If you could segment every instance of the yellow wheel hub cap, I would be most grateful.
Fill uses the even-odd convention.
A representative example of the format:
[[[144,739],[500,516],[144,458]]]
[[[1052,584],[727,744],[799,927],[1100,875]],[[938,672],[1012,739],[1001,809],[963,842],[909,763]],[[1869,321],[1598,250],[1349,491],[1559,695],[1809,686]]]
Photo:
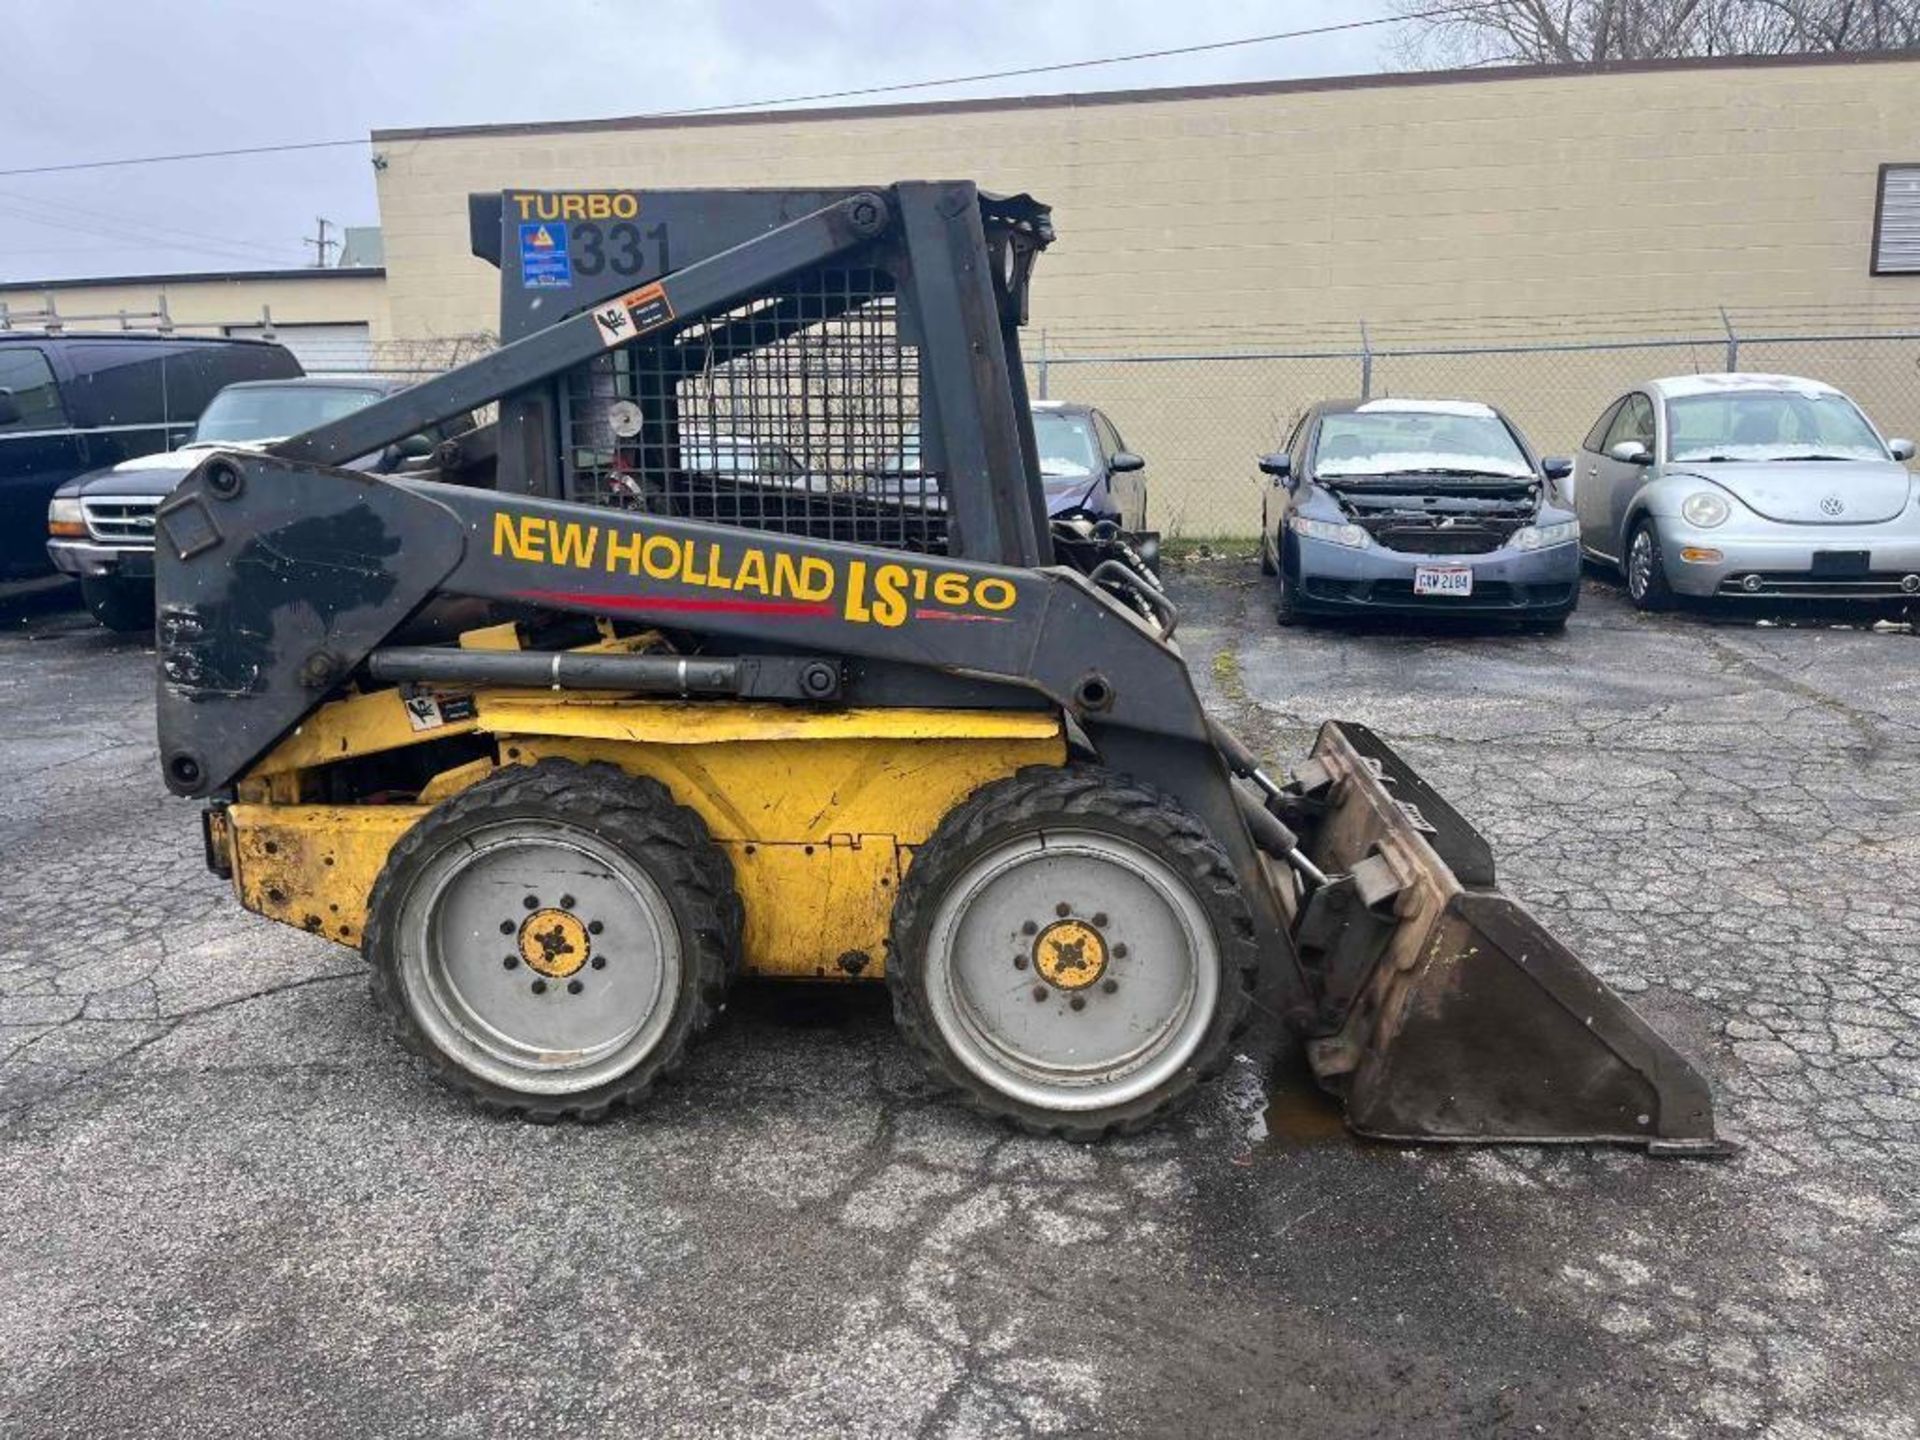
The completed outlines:
[[[1067,917],[1048,926],[1035,939],[1032,958],[1036,971],[1050,984],[1062,990],[1080,990],[1092,985],[1100,979],[1106,967],[1108,956],[1106,944],[1099,931],[1085,921]]]
[[[543,976],[561,978],[572,975],[586,964],[590,955],[590,942],[585,925],[569,911],[544,907],[529,915],[518,931],[518,948],[521,959],[528,967]]]

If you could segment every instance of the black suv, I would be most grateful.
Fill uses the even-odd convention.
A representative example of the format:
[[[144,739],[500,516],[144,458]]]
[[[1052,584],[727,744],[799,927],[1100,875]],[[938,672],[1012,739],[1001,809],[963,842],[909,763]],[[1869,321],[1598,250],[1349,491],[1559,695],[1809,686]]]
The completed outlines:
[[[47,504],[57,486],[80,473],[171,447],[187,439],[203,409],[219,390],[236,381],[299,376],[301,365],[285,347],[266,341],[124,333],[82,334],[4,333],[0,335],[0,579],[46,574],[49,557],[42,543]]]

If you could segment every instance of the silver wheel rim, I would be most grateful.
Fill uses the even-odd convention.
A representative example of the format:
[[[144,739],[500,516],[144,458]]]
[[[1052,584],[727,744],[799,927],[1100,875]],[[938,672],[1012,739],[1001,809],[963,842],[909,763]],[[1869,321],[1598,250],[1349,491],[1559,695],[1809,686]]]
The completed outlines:
[[[1644,527],[1636,532],[1631,546],[1628,565],[1628,586],[1630,595],[1636,599],[1644,598],[1649,589],[1653,563],[1653,544],[1650,532]]]
[[[932,1022],[956,1058],[974,1076],[1009,1099],[1044,1110],[1082,1112],[1125,1104],[1164,1086],[1193,1057],[1213,1020],[1220,991],[1220,953],[1207,917],[1185,881],[1158,857],[1126,840],[1099,832],[1055,830],[1005,843],[973,863],[948,890],[931,920],[925,963],[926,993]],[[1044,977],[1035,950],[1050,932],[1065,927],[1098,932],[1102,945],[1099,971],[1065,989]]]
[[[499,822],[449,842],[426,863],[409,891],[398,918],[399,972],[407,1007],[433,1043],[469,1073],[504,1088],[528,1094],[559,1095],[588,1091],[626,1075],[657,1047],[673,1019],[683,963],[679,933],[661,887],[621,849],[589,833],[528,819]],[[537,938],[551,935],[562,953],[548,956]]]

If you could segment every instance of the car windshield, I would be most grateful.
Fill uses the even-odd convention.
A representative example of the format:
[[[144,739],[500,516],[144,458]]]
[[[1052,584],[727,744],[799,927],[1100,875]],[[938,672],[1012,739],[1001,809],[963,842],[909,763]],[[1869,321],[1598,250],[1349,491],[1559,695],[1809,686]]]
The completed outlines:
[[[1042,474],[1048,476],[1092,475],[1100,467],[1090,418],[1084,415],[1036,410],[1033,415],[1034,430]]]
[[[315,386],[229,388],[216,395],[199,418],[193,437],[195,443],[253,442],[296,435],[366,407],[382,396],[378,390]]]
[[[1315,473],[1318,478],[1360,478],[1442,473],[1509,478],[1532,478],[1532,467],[1507,426],[1496,415],[1463,411],[1395,411],[1332,413],[1322,418],[1315,458]]]
[[[1836,392],[1749,391],[1673,397],[1666,401],[1669,461],[1886,460],[1889,454],[1861,412],[1844,396]]]

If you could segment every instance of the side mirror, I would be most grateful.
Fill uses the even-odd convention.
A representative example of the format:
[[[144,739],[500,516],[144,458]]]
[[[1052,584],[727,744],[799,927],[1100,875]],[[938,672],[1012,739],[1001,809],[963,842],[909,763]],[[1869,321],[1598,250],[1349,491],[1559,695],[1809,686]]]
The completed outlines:
[[[1639,441],[1621,441],[1609,449],[1608,455],[1618,462],[1645,466],[1652,464],[1652,456],[1647,447]]]
[[[1914,457],[1916,452],[1915,442],[1911,439],[1901,438],[1895,438],[1888,441],[1890,453],[1895,460],[1903,462],[1911,461]]]
[[[0,388],[0,425],[9,425],[17,423],[22,417],[22,413],[11,389]]]
[[[1565,457],[1544,457],[1541,462],[1541,470],[1546,479],[1556,481],[1563,479],[1570,475],[1574,469],[1572,459]]]
[[[1261,471],[1279,481],[1287,480],[1292,474],[1291,458],[1289,454],[1283,452],[1265,455],[1259,459],[1258,466]]]
[[[1140,455],[1127,451],[1116,451],[1110,459],[1109,468],[1112,473],[1128,473],[1142,471],[1145,467],[1145,461]]]

